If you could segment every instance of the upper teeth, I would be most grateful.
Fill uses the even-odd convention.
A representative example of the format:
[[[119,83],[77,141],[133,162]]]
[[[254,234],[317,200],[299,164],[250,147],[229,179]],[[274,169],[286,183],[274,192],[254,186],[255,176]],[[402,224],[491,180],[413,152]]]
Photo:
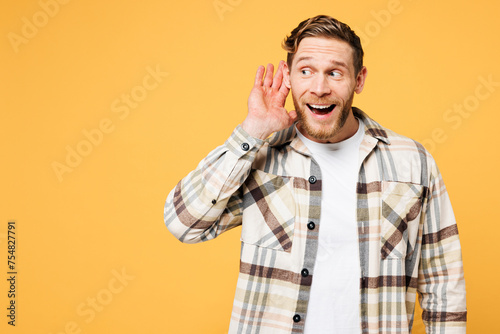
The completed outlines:
[[[332,105],[313,105],[311,104],[310,106],[316,109],[326,109],[330,107]]]

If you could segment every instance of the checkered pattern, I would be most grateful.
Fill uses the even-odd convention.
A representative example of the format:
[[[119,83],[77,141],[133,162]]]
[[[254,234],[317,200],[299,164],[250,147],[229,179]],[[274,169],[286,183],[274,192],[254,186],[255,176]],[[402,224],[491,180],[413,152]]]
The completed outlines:
[[[238,126],[226,143],[213,151],[170,192],[165,205],[164,218],[168,228],[181,242],[192,243],[209,240],[228,230],[241,225],[241,261],[229,333],[303,333],[311,285],[314,279],[314,266],[318,243],[318,232],[321,227],[320,212],[322,179],[319,167],[292,127],[275,134],[264,142],[251,137]],[[412,324],[417,293],[424,311],[423,317],[428,333],[465,333],[466,312],[464,280],[458,231],[444,183],[434,161],[421,145],[382,127],[357,108],[352,108],[356,116],[365,123],[365,133],[360,149],[357,194],[357,216],[360,256],[360,308],[362,333],[410,333]],[[311,221],[316,225],[312,230],[306,227]]]

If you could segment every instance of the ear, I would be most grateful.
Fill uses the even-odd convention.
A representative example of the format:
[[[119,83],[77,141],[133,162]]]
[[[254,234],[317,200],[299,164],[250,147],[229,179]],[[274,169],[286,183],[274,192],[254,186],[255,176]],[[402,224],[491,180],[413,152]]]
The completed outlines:
[[[367,70],[365,66],[363,66],[363,67],[359,72],[356,79],[356,85],[355,92],[358,94],[362,92],[365,82],[367,75]]]
[[[284,62],[283,71],[283,81],[286,88],[291,89],[290,78],[290,70],[288,66],[287,62]]]

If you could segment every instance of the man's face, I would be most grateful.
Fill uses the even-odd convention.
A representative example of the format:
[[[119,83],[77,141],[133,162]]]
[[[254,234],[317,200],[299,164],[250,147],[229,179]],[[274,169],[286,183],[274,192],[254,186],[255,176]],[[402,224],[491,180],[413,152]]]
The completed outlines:
[[[355,76],[352,47],[346,42],[331,38],[317,37],[307,37],[301,41],[294,56],[291,67],[285,73],[285,82],[291,90],[294,104],[299,120],[297,127],[307,138],[319,142],[338,142],[351,136],[357,131],[357,122],[353,116],[351,108],[353,100],[354,92],[358,93],[362,91],[366,75],[365,67]]]

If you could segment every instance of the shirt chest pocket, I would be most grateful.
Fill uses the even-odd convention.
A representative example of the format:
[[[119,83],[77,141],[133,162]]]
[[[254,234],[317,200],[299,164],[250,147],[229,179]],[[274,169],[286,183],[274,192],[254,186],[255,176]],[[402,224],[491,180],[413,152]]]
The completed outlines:
[[[416,184],[410,183],[387,181],[382,181],[382,187],[381,210],[381,255],[382,259],[401,258],[410,259],[412,258],[419,230],[419,224],[422,210],[422,206],[424,186]]]
[[[246,243],[253,244],[258,246],[290,252],[292,247],[295,218],[295,202],[293,192],[293,178],[275,175],[267,173],[254,169],[247,179],[243,188],[243,206],[244,204],[242,227],[241,240]]]

